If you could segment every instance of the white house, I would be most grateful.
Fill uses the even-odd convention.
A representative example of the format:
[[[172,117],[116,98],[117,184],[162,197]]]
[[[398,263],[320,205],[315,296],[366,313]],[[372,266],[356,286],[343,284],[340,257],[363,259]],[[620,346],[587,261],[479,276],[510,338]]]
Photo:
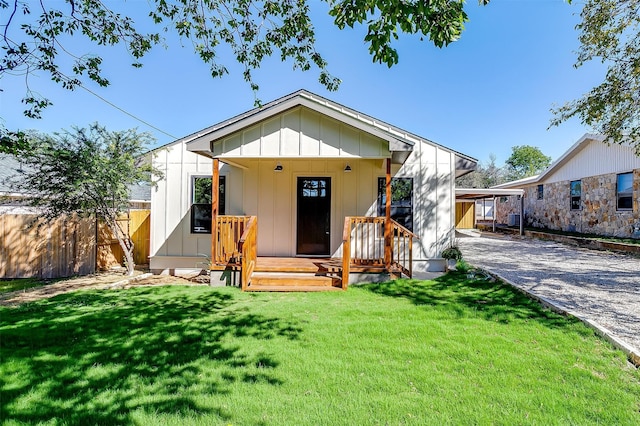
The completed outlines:
[[[305,257],[342,258],[345,235],[353,236],[350,247],[352,258],[382,256],[383,246],[376,246],[374,240],[383,241],[382,230],[368,232],[369,242],[364,242],[355,220],[350,226],[346,217],[384,217],[386,213],[387,176],[391,179],[390,214],[395,228],[386,234],[395,243],[401,233],[413,232],[411,247],[412,270],[433,270],[445,267],[439,253],[452,243],[455,211],[454,179],[475,169],[475,159],[309,92],[301,90],[188,136],[155,150],[154,164],[166,174],[152,193],[150,269],[157,273],[182,273],[202,268],[203,255],[212,256],[212,231],[219,251],[223,249],[220,218],[230,216],[255,217],[257,221],[257,256],[286,258]],[[219,179],[219,192],[210,193],[212,178]],[[362,254],[365,245],[376,253]],[[212,226],[211,214],[217,220],[219,227]]]
[[[524,190],[524,216],[527,225],[540,228],[622,237],[640,237],[640,159],[629,144],[608,144],[602,136],[587,134],[581,138],[547,169],[539,175],[499,185],[494,188],[519,188]],[[507,215],[516,212],[513,200],[504,198],[497,206],[498,220],[505,223]]]

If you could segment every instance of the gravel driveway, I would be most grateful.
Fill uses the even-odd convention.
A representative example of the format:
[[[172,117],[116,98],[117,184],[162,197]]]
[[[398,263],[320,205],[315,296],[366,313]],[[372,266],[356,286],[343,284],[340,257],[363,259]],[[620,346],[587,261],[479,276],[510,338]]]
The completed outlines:
[[[551,242],[514,236],[474,236],[458,234],[458,244],[465,259],[471,264],[497,274],[537,295],[545,298],[565,309],[570,310],[610,330],[617,337],[636,349],[640,348],[640,259],[629,255],[585,249]]]

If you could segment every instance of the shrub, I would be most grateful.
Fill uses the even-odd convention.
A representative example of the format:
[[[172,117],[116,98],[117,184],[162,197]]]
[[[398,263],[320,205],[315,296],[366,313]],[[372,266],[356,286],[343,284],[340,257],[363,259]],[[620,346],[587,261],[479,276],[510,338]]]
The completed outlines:
[[[458,247],[456,246],[451,246],[443,251],[441,256],[445,259],[450,260],[454,260],[458,261],[462,259],[462,254]]]

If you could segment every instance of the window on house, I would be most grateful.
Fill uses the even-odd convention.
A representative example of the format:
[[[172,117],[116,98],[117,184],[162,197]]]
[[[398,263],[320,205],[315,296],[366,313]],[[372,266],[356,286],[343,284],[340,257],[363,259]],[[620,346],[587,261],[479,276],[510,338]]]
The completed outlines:
[[[392,195],[391,204],[391,218],[409,230],[413,231],[413,178],[392,178],[391,183],[391,191]],[[386,179],[382,177],[378,179],[378,207],[377,212],[378,216],[385,216],[386,194]]]
[[[544,188],[542,184],[538,185],[537,186],[537,198],[538,200],[542,200],[544,196]]]
[[[475,205],[475,214],[477,220],[493,220],[494,214],[494,208],[493,199],[482,199],[480,200],[476,200]]]
[[[581,180],[575,181],[570,181],[570,202],[571,210],[580,210],[581,206]]]
[[[212,229],[212,177],[207,177],[197,176],[192,178],[192,195],[191,218],[191,233],[200,234],[210,234]],[[218,206],[219,204],[218,214],[225,215],[225,196],[226,176],[219,176]]]
[[[617,210],[632,210],[633,186],[633,173],[626,173],[617,175]]]

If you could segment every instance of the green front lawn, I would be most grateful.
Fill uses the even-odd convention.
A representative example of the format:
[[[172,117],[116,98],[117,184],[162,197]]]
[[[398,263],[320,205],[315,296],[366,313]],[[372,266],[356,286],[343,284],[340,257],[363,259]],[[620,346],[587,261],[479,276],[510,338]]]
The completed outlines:
[[[81,425],[88,424],[312,425],[493,424],[640,424],[640,372],[629,367],[624,357],[580,323],[548,312],[505,285],[468,279],[462,274],[449,274],[434,282],[405,280],[327,293],[241,293],[236,288],[182,287],[137,288],[131,290],[78,292],[15,308],[0,308],[0,421],[5,424],[36,423]]]

